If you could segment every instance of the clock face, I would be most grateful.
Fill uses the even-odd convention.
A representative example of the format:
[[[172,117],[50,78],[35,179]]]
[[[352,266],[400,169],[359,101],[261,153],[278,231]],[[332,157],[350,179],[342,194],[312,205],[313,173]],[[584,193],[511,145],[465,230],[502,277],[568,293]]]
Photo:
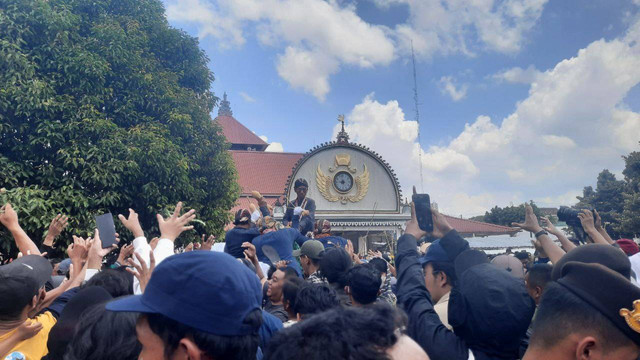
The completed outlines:
[[[353,178],[349,173],[342,171],[343,172],[338,172],[334,177],[333,182],[335,187],[338,192],[344,193],[348,192],[352,189],[353,185]]]

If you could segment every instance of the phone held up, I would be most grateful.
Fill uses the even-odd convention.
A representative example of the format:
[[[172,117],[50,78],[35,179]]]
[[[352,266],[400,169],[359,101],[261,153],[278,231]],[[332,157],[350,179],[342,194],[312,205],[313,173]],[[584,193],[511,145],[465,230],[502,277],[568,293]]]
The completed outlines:
[[[116,244],[116,231],[114,222],[113,217],[111,213],[107,213],[102,215],[96,216],[96,226],[99,231],[100,237],[102,244],[102,248],[109,248]]]
[[[433,221],[431,209],[430,198],[428,194],[417,194],[413,193],[412,200],[414,204],[417,219],[420,229],[424,231],[429,233],[433,232]]]

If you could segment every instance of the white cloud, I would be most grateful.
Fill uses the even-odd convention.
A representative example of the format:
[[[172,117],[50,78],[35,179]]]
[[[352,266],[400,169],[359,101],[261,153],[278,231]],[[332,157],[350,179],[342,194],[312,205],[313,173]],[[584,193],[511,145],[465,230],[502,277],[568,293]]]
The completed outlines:
[[[408,23],[397,26],[395,30],[399,45],[405,52],[409,51],[411,39],[413,40],[416,53],[422,56],[428,57],[438,54],[460,53],[472,56],[478,50],[487,50],[505,53],[514,53],[520,50],[525,40],[525,35],[534,27],[548,0],[493,0],[471,1],[447,0],[396,0],[395,2],[408,4],[410,9],[410,18]]]
[[[497,123],[487,116],[479,116],[447,144],[423,149],[417,142],[417,123],[406,119],[396,100],[384,104],[376,101],[373,94],[369,95],[348,114],[346,127],[353,140],[376,149],[395,169],[405,190],[420,182],[419,157],[421,153],[426,190],[445,212],[455,215],[478,215],[478,210],[496,205],[504,206],[533,199],[546,207],[575,203],[575,197],[584,186],[594,183],[598,173],[605,168],[618,173],[624,165],[621,156],[640,148],[637,134],[640,134],[640,114],[629,110],[624,103],[624,99],[632,88],[640,83],[640,22],[633,24],[627,34],[616,39],[595,41],[579,51],[574,57],[561,61],[553,67],[536,75],[535,81],[531,83],[528,96],[517,104],[514,112]]]
[[[241,91],[240,90],[239,94],[243,99],[246,102],[252,103],[256,102],[256,99],[251,96],[245,92]]]
[[[468,84],[463,84],[457,87],[455,79],[451,76],[442,76],[438,84],[442,93],[450,96],[453,101],[459,101],[465,97],[468,89]]]
[[[542,138],[542,143],[547,146],[558,149],[568,149],[576,147],[576,143],[570,138],[566,136],[548,135],[544,135]]]
[[[515,67],[501,71],[491,77],[497,80],[512,83],[530,84],[533,83],[541,72],[535,68],[535,66],[531,65],[525,69],[519,67]]]
[[[215,4],[206,0],[169,0],[167,6],[169,19],[173,21],[194,23],[198,26],[201,37],[214,36],[222,47],[239,46],[245,42],[244,30],[252,25],[258,39],[262,44],[284,50],[278,57],[276,63],[278,74],[294,88],[299,88],[323,101],[330,89],[329,76],[336,73],[342,65],[346,65],[367,68],[388,65],[395,57],[395,46],[385,27],[367,23],[356,14],[354,6],[342,6],[334,0],[220,0]]]
[[[282,143],[277,142],[273,142],[264,150],[267,152],[284,152],[283,146]]]
[[[282,143],[276,142],[271,142],[265,150],[267,152],[284,152],[283,146]],[[260,135],[259,138],[268,143],[268,137],[264,135]]]
[[[525,36],[536,23],[547,0],[478,0],[469,2],[457,0],[374,0],[382,8],[391,3],[406,3],[410,13],[408,21],[393,28],[368,23],[358,16],[354,3],[330,0],[166,0],[167,16],[170,21],[196,26],[201,39],[213,37],[222,48],[241,47],[253,33],[261,44],[276,48],[279,54],[276,59],[278,74],[293,88],[300,89],[323,101],[330,89],[330,76],[337,73],[344,65],[367,69],[386,66],[400,56],[408,56],[412,40],[419,58],[460,53],[472,56],[478,51],[517,52],[522,46]],[[449,86],[447,92],[460,98],[464,97],[464,90]]]
[[[302,50],[292,47],[288,47],[283,55],[278,58],[277,65],[278,74],[294,88],[300,88],[316,97],[319,101],[324,101],[326,95],[330,89],[328,76],[338,71],[339,64],[334,58],[328,57],[321,52],[317,52]]]

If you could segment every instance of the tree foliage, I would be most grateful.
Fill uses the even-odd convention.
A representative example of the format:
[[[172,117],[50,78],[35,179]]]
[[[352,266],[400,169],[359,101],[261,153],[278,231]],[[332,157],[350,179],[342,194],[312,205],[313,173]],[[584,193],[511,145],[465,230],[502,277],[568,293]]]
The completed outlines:
[[[525,217],[525,206],[526,205],[522,204],[517,206],[513,206],[513,205],[502,208],[496,206],[489,211],[485,213],[482,221],[494,224],[506,226],[511,226],[511,223],[516,222],[522,222]],[[536,216],[540,217],[542,215],[540,210],[533,201],[529,201],[532,207]]]
[[[576,197],[579,201],[574,207],[578,209],[587,208],[595,208],[602,218],[603,222],[607,224],[607,231],[611,233],[615,233],[615,229],[619,228],[619,221],[623,208],[623,204],[624,200],[623,195],[625,188],[625,181],[616,179],[615,175],[605,168],[604,170],[598,174],[595,191],[590,185],[583,189],[583,196]]]
[[[620,218],[620,224],[618,228],[621,233],[626,236],[640,235],[640,152],[633,152],[624,157],[625,163],[625,168],[623,172],[626,184],[625,188],[623,208]]]
[[[22,226],[36,241],[41,239],[48,223],[57,212],[71,216],[70,226],[64,235],[88,233],[94,225],[93,217],[101,212],[124,213],[131,207],[138,211],[144,228],[151,229],[155,224],[155,214],[183,199],[186,207],[195,208],[204,222],[199,230],[213,233],[221,231],[238,193],[232,161],[226,150],[228,145],[210,116],[217,99],[209,89],[214,76],[207,66],[208,60],[195,38],[168,26],[161,0],[0,0],[0,154],[0,186],[7,189],[0,201],[10,200],[18,210]],[[0,232],[1,251],[10,251],[9,235]]]

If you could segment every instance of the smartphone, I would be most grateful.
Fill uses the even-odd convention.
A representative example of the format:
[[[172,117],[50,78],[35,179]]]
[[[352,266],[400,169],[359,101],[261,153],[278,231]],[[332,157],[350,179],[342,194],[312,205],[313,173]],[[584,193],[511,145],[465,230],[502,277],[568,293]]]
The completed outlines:
[[[413,194],[412,199],[415,206],[416,215],[420,229],[429,233],[433,232],[433,222],[430,202],[430,198],[428,194]]]
[[[113,217],[111,213],[107,213],[102,215],[96,216],[96,226],[99,231],[100,238],[102,243],[102,248],[109,248],[116,244],[116,231],[114,222]]]

